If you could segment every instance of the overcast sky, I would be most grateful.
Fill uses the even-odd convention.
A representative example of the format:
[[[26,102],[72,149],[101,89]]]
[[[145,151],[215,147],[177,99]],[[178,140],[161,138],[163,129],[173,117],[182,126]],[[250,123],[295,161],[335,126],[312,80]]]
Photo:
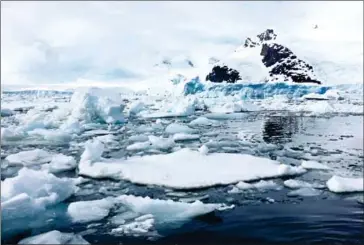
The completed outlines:
[[[232,50],[248,36],[255,35],[268,28],[273,28],[277,32],[293,38],[307,38],[306,30],[316,24],[326,29],[325,38],[334,38],[363,43],[363,2],[164,2],[57,2],[1,2],[1,84],[58,83],[75,81],[80,78],[96,79],[106,81],[113,79],[143,76],[159,60],[165,57],[183,54],[197,61],[216,55],[221,55]]]

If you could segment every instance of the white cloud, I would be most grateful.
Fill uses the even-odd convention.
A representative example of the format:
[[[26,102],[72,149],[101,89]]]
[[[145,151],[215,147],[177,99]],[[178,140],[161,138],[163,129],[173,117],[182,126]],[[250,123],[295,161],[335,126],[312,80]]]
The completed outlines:
[[[165,56],[183,54],[197,60],[207,60],[209,56],[222,55],[232,50],[248,36],[254,35],[268,28],[273,28],[285,39],[323,39],[332,38],[338,40],[359,42],[362,46],[363,26],[363,2],[203,2],[42,2],[1,2],[1,84],[32,83],[58,83],[75,81],[84,78],[103,80],[126,77],[147,75],[153,64]],[[321,36],[310,33],[313,24],[318,24],[325,32]]]

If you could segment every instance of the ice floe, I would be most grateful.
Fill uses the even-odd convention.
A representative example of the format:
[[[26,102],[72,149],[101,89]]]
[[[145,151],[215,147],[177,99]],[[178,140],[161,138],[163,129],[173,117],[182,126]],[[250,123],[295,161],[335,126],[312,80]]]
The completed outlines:
[[[76,223],[85,223],[93,221],[101,220],[102,219],[108,215],[110,210],[114,205],[114,200],[111,198],[104,198],[104,199],[89,201],[81,201],[70,203],[67,210],[67,214],[71,217],[72,221]]]
[[[15,218],[31,216],[43,210],[47,207],[63,201],[72,195],[75,190],[75,185],[73,179],[64,179],[58,178],[52,174],[42,171],[37,171],[25,168],[22,168],[15,177],[5,179],[1,184],[2,219],[15,219]]]
[[[301,166],[306,169],[315,169],[324,170],[328,170],[331,168],[329,167],[328,166],[318,162],[314,161],[310,160],[312,161],[302,161]]]
[[[57,230],[53,230],[48,232],[29,237],[20,240],[18,244],[89,244],[83,237],[77,234],[71,233],[63,233]]]
[[[217,125],[218,123],[218,121],[209,119],[205,117],[199,117],[193,120],[188,124],[191,126],[210,126]]]
[[[9,155],[4,159],[6,160],[12,165],[22,165],[26,166],[31,165],[38,165],[50,162],[52,159],[52,154],[42,149],[33,149],[35,150],[24,151],[14,154]]]
[[[228,184],[241,181],[256,180],[264,178],[285,176],[302,174],[306,171],[299,167],[288,166],[269,159],[242,154],[216,153],[205,155],[187,148],[185,148],[172,153],[161,155],[152,155],[140,157],[131,157],[125,160],[112,159],[108,159],[104,161],[91,163],[88,161],[81,161],[79,165],[79,173],[88,176],[96,178],[107,177],[126,180],[140,184],[146,184],[159,185],[179,189],[198,188],[212,186],[222,184]]]
[[[49,165],[43,165],[46,170],[47,168],[49,172],[54,173],[71,170],[76,168],[77,167],[77,163],[74,157],[70,156],[66,156],[62,154],[57,154],[53,156]]]
[[[177,133],[173,135],[173,140],[176,141],[194,140],[196,140],[200,138],[201,137],[197,134],[191,134],[181,133]]]
[[[183,133],[192,134],[196,132],[196,130],[191,128],[186,125],[175,123],[171,123],[173,124],[169,124],[165,129],[165,132],[169,134]]]
[[[301,188],[291,191],[287,193],[287,196],[295,197],[296,196],[301,196],[305,197],[310,196],[316,196],[321,194],[323,192],[321,191],[311,187],[301,187]]]
[[[326,183],[327,186],[329,190],[336,193],[355,192],[362,192],[364,189],[364,185],[363,178],[351,178],[336,176],[332,176]]]
[[[289,188],[291,189],[308,188],[324,188],[325,186],[320,184],[314,183],[310,183],[305,181],[292,179],[289,179],[284,181],[284,186]]]

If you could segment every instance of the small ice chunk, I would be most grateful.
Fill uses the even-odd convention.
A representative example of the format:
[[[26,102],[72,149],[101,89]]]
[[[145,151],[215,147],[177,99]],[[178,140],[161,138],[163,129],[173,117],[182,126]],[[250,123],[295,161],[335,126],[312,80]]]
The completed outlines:
[[[17,165],[17,164],[26,166],[30,165],[34,165],[47,163],[51,161],[52,159],[52,154],[42,149],[33,149],[35,150],[24,151],[14,154],[9,155],[4,159],[6,160],[12,165]]]
[[[229,195],[230,194],[234,194],[239,193],[242,191],[240,189],[234,186],[233,186],[231,190],[228,190]]]
[[[57,230],[52,230],[52,231],[29,237],[21,240],[18,244],[89,244],[83,237],[77,234],[71,233],[63,233]]]
[[[219,121],[209,119],[205,117],[198,117],[198,118],[193,120],[188,124],[191,126],[212,126],[217,124],[218,122]]]
[[[132,142],[144,142],[149,140],[148,137],[149,136],[143,135],[134,135],[130,137],[129,138],[128,140]]]
[[[324,186],[319,184],[306,182],[301,180],[290,179],[285,181],[284,182],[284,186],[285,186],[292,189],[296,189],[305,187],[310,188],[324,188]]]
[[[314,161],[302,161],[302,162],[301,166],[306,169],[315,169],[328,170],[331,169],[327,166],[318,162]]]
[[[321,194],[321,191],[318,190],[311,187],[303,187],[296,190],[290,191],[291,192],[287,193],[287,196],[292,196],[290,197],[297,196],[316,196]]]
[[[102,219],[108,215],[110,210],[114,205],[114,200],[111,198],[104,198],[104,199],[89,201],[81,201],[70,203],[67,210],[68,215],[71,217],[73,222],[78,223],[85,223],[93,221],[101,220]]]
[[[159,137],[151,135],[149,136],[148,137],[149,141],[155,149],[165,150],[173,148],[175,145],[175,143],[173,139],[171,138],[167,138]]]
[[[53,156],[51,161],[49,164],[48,172],[54,173],[71,170],[76,168],[77,167],[77,163],[74,157],[61,154],[58,154]]]
[[[306,172],[306,170],[300,166],[293,166],[282,164],[281,163],[278,169],[278,174],[281,175],[297,175],[302,174]]]
[[[2,126],[1,131],[1,136],[0,134],[1,139],[1,142],[5,141],[9,141],[14,140],[14,141],[23,139],[24,138],[27,136],[27,133],[23,130],[17,127],[13,127],[3,128]]]
[[[80,162],[91,161],[89,162],[94,162],[99,161],[104,150],[104,144],[100,141],[96,139],[90,142],[87,142],[85,146],[85,149],[82,155],[81,154],[81,158]]]
[[[197,134],[191,134],[181,133],[177,133],[173,135],[173,140],[176,141],[194,140],[196,140],[200,138],[201,137]]]
[[[327,96],[323,94],[311,93],[308,94],[301,97],[304,99],[307,100],[328,100]]]
[[[147,218],[149,219],[142,220],[140,221],[136,220],[127,224],[120,225],[118,228],[115,228],[111,230],[111,234],[116,235],[120,234],[121,235],[130,235],[137,236],[145,234],[153,231],[154,227],[155,220],[152,218]]]
[[[254,185],[241,181],[237,183],[236,186],[237,188],[241,190],[245,190],[254,188]]]
[[[183,133],[191,133],[191,134],[196,132],[197,131],[191,128],[186,125],[184,125],[176,123],[172,123],[166,127],[165,132],[170,134]]]
[[[206,145],[202,145],[199,149],[199,152],[204,155],[207,155],[209,151],[208,147]]]
[[[129,115],[136,115],[145,109],[145,104],[143,102],[135,101],[137,102],[133,102],[130,107],[129,111]]]
[[[363,178],[349,178],[337,176],[333,176],[328,180],[326,184],[329,190],[336,193],[353,192],[362,192],[364,188]]]
[[[131,151],[140,151],[150,149],[152,146],[151,142],[147,141],[145,142],[137,142],[126,147],[126,150]]]
[[[260,180],[259,182],[253,183],[252,184],[241,181],[236,184],[236,187],[241,190],[246,190],[254,188],[256,189],[263,190],[280,190],[281,188],[282,187],[275,182],[271,180],[265,181],[267,180]]]

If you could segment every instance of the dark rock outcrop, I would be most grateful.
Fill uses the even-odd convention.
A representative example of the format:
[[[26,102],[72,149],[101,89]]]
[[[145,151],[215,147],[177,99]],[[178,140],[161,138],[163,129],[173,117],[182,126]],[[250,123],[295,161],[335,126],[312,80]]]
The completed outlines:
[[[266,31],[256,36],[258,37],[254,39],[256,40],[252,40],[251,38],[247,38],[244,43],[244,47],[249,48],[247,47],[251,48],[254,47],[259,46],[263,43],[267,41],[275,40],[277,36],[274,32],[274,30],[272,29],[267,29]]]
[[[287,81],[290,77],[293,82],[300,83],[312,83],[321,84],[321,82],[314,79],[310,76],[313,72],[313,67],[304,61],[298,58],[291,50],[284,46],[276,43],[269,44],[263,43],[262,48],[260,55],[263,56],[262,62],[267,68],[272,67],[269,73],[271,77],[279,75],[283,76]],[[275,79],[278,80],[278,78]]]
[[[206,77],[206,81],[209,81],[217,83],[221,83],[224,81],[226,81],[228,83],[234,83],[239,80],[241,79],[241,78],[238,71],[234,69],[230,68],[229,68],[226,66],[214,66],[212,70]]]

